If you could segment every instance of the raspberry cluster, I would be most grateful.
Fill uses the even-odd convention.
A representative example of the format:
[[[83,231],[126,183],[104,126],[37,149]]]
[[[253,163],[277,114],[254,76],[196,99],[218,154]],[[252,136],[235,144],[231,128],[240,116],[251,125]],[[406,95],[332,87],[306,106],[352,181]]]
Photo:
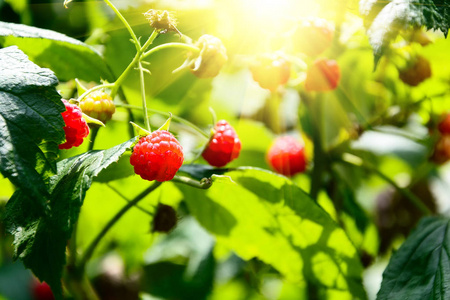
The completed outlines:
[[[66,100],[62,99],[63,102],[66,108],[66,112],[61,113],[65,123],[64,129],[65,133],[66,141],[65,143],[59,145],[59,149],[69,149],[73,147],[77,147],[81,145],[84,138],[88,136],[89,132],[89,128],[87,124],[82,115],[82,111],[77,105],[71,104]]]
[[[202,153],[202,157],[211,165],[217,167],[222,167],[238,157],[242,146],[240,141],[235,130],[226,120],[221,120],[217,122],[214,128],[214,134],[210,140],[207,146]]]
[[[134,167],[134,171],[144,179],[149,181],[156,180],[160,182],[171,180],[183,163],[184,157],[182,147],[174,136],[169,132],[165,130],[157,130],[150,134],[140,139],[138,143],[134,146],[132,154],[130,158],[130,162]]]

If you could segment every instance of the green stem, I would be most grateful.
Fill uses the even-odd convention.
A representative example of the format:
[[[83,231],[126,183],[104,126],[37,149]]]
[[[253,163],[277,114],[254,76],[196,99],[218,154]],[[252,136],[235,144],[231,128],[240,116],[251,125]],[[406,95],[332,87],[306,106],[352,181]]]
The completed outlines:
[[[87,96],[91,93],[97,90],[103,89],[111,87],[112,88],[114,88],[115,84],[116,83],[110,83],[106,84],[102,84],[94,87],[86,91],[80,96],[79,96],[77,100],[80,101],[81,101]]]
[[[99,127],[93,127],[91,131],[91,135],[90,142],[88,146],[88,151],[93,150],[95,141],[99,130]]]
[[[140,49],[141,59],[143,59],[145,55],[145,51],[153,42],[157,37],[159,35],[159,31],[158,30],[154,30],[151,35],[150,35],[148,39]]]
[[[84,274],[79,274],[74,270],[67,270],[67,276],[63,276],[64,285],[69,291],[74,299],[79,300],[99,300],[99,298],[96,294],[92,286]]]
[[[196,46],[184,43],[167,43],[155,47],[146,52],[142,55],[142,58],[145,58],[152,54],[164,49],[177,48],[184,49],[196,53],[200,52],[200,49],[197,47]]]
[[[176,175],[172,180],[174,182],[182,183],[190,186],[195,188],[202,189],[207,189],[211,187],[212,185],[212,180],[209,178],[204,178],[200,181],[197,181],[190,178],[189,177],[181,176]]]
[[[352,154],[346,153],[337,161],[342,163],[354,166],[362,167],[367,170],[374,173],[379,177],[388,183],[397,190],[397,191],[404,196],[425,215],[431,215],[432,213],[430,209],[413,193],[408,189],[400,187],[396,182],[383,173],[370,163]]]
[[[322,97],[318,95],[311,102],[307,101],[304,103],[306,103],[311,114],[311,118],[312,136],[314,146],[313,155],[313,167],[311,179],[310,190],[310,195],[312,199],[317,200],[318,195],[322,185],[322,179],[323,173],[325,169],[326,159],[326,155],[323,148],[322,137],[322,124],[323,120],[322,115]]]
[[[116,95],[118,90],[132,69],[134,69],[135,66],[138,62],[140,58],[140,52],[138,51],[133,59],[127,67],[122,73],[119,77],[115,82],[114,85],[111,90],[111,95],[110,95],[114,100],[115,95]]]
[[[189,127],[193,129],[199,133],[204,137],[208,139],[210,138],[209,134],[205,132],[201,129],[189,121],[175,115],[172,115],[172,119]],[[117,104],[116,107],[121,107],[125,108],[138,110],[142,110],[142,107],[133,105],[123,104]],[[167,117],[171,116],[170,115],[169,113],[164,112],[148,108],[147,109],[148,112],[154,113]]]
[[[114,98],[118,90],[122,84],[123,82],[129,74],[131,70],[133,70],[136,65],[141,61],[142,57],[142,55],[148,46],[151,45],[154,40],[158,35],[159,33],[155,30],[154,30],[151,35],[142,47],[139,48],[134,58],[133,59],[124,71],[115,82],[114,85],[111,90],[111,97]]]
[[[134,32],[129,24],[123,16],[115,6],[108,0],[104,0],[105,3],[112,9],[122,22],[123,23],[130,34],[135,44],[137,50],[139,51],[140,45],[139,41],[136,36]]]
[[[422,145],[426,143],[426,141],[424,140],[402,132],[393,130],[388,130],[378,127],[372,127],[371,129],[372,131],[381,133],[386,134],[394,135],[408,139],[414,142]]]
[[[82,257],[80,262],[79,269],[83,270],[87,262],[92,255],[95,249],[102,239],[106,234],[127,211],[134,206],[163,183],[155,181],[152,185],[142,192],[121,209],[105,226],[102,230],[91,243]]]
[[[127,203],[131,202],[131,200],[130,200],[117,189],[108,183],[105,184],[120,197],[126,201]],[[151,216],[152,216],[155,214],[136,204],[135,207],[145,213]]]
[[[142,102],[142,106],[144,114],[145,125],[146,129],[150,132],[152,131],[151,129],[148,112],[147,107],[146,97],[145,90],[145,84],[144,69],[141,62],[140,61],[138,65],[139,70],[140,80],[140,86]]]

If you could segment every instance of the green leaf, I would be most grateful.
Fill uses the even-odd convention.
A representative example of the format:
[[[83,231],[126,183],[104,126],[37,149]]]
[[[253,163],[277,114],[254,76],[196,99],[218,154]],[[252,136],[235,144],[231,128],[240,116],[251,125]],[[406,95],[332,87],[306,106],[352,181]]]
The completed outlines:
[[[120,179],[125,178],[132,175],[135,175],[133,166],[130,163],[130,158],[131,154],[126,153],[122,155],[117,163],[112,164],[108,167],[100,172],[97,177],[94,178],[94,181],[104,183]]]
[[[447,36],[450,25],[450,2],[443,0],[419,0],[415,1],[391,0],[382,2],[373,0],[362,0],[360,3],[360,12],[366,19],[366,25],[368,25],[367,33],[374,52],[375,60],[375,66],[379,60],[400,30],[406,29],[410,26],[424,26],[428,29],[441,30],[447,38]]]
[[[439,217],[427,217],[422,220],[415,231],[411,234],[398,251],[394,253],[386,269],[383,274],[383,279],[380,290],[377,295],[377,299],[450,299],[450,262],[449,258],[450,250],[450,219]]]
[[[50,178],[50,195],[49,199],[50,213],[40,214],[35,208],[36,204],[21,190],[17,190],[6,206],[5,218],[7,231],[14,236],[15,258],[19,257],[27,268],[31,269],[41,281],[46,281],[51,287],[57,299],[62,297],[61,279],[63,267],[65,263],[65,249],[67,242],[70,238],[74,225],[77,221],[81,206],[94,177],[101,171],[118,160],[121,155],[131,146],[135,138],[108,150],[92,151],[60,161],[57,166],[58,174]]]
[[[40,66],[49,68],[54,71],[58,78],[63,81],[67,81],[76,78],[88,81],[94,81],[98,82],[101,78],[109,81],[113,81],[112,75],[100,54],[94,49],[86,44],[62,34],[52,31],[24,25],[0,22],[0,45],[4,47],[15,45],[27,54],[31,60]]]
[[[207,190],[199,190],[180,186],[185,195],[185,200],[189,210],[207,230],[216,236],[218,242],[233,250],[244,259],[249,260],[255,257],[271,265],[289,280],[296,282],[306,279],[317,286],[322,298],[343,296],[349,298],[365,299],[366,295],[361,282],[362,269],[357,252],[342,229],[311,199],[301,190],[286,178],[267,171],[249,168],[243,168],[223,174],[226,176],[213,176],[214,184]]]
[[[215,168],[208,165],[194,164],[185,164],[187,165],[182,165],[180,169],[179,168],[179,172],[188,174],[189,175],[193,178],[199,180],[203,179],[204,178],[210,178],[214,175],[221,175],[232,169],[224,168]]]
[[[15,185],[31,196],[43,202],[48,193],[45,184],[46,180],[56,172],[56,159],[58,155],[58,145],[64,141],[65,136],[63,128],[64,124],[61,114],[65,109],[60,96],[56,91],[57,79],[50,70],[41,68],[29,61],[26,55],[15,47],[0,49],[0,172]]]
[[[213,255],[214,239],[191,217],[187,217],[183,219],[182,226],[177,227],[173,232],[166,236],[150,249],[146,255],[146,260],[148,263],[144,268],[144,272],[142,280],[142,291],[146,292],[158,297],[168,299],[205,299],[213,288],[214,274],[216,262]],[[181,264],[181,261],[186,262]]]

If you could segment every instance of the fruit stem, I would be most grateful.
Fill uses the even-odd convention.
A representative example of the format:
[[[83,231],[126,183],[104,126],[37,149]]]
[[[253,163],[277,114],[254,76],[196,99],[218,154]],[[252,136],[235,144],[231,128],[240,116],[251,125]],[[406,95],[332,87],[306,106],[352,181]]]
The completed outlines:
[[[80,102],[81,101],[87,96],[91,93],[97,90],[104,89],[109,87],[113,88],[115,87],[115,83],[106,83],[94,87],[86,91],[80,96],[79,96],[77,100]]]
[[[106,187],[107,186],[113,191],[120,197],[127,202],[131,202],[131,200],[130,200],[117,189],[108,183],[106,183]],[[136,204],[135,207],[145,213],[149,215],[150,216],[154,216],[154,213],[144,208],[139,205]]]
[[[157,46],[149,50],[142,55],[142,58],[145,58],[152,54],[164,49],[174,48],[178,48],[187,50],[196,53],[200,52],[200,49],[197,47],[196,46],[184,43],[176,43],[172,42],[174,43],[168,43]]]
[[[195,188],[202,189],[207,189],[211,187],[212,185],[212,180],[209,178],[204,178],[200,181],[197,181],[188,177],[176,175],[175,176],[172,180],[174,182],[182,183],[190,186]]]
[[[139,62],[138,66],[139,70],[140,82],[140,86],[142,101],[142,106],[144,114],[145,126],[148,131],[151,132],[151,127],[149,119],[149,117],[147,109],[146,97],[145,90],[145,84],[144,69],[141,62]]]
[[[90,143],[88,145],[88,151],[89,151],[93,150],[95,141],[99,130],[99,127],[95,127],[91,129],[91,134]]]
[[[154,40],[158,35],[158,33],[155,29],[142,47],[138,46],[139,48],[135,56],[128,66],[114,83],[112,88],[111,90],[111,94],[110,96],[114,99],[115,96],[118,90],[130,72],[141,59],[142,55],[145,50]]]
[[[314,145],[313,152],[313,167],[311,179],[310,190],[310,195],[312,199],[317,200],[318,194],[320,190],[322,183],[322,179],[323,173],[325,169],[326,160],[326,154],[324,153],[322,139],[322,124],[323,120],[322,111],[322,103],[323,97],[318,93],[314,99],[304,99],[307,101],[304,101],[308,109],[312,115],[311,122],[313,145]]]
[[[199,133],[208,140],[210,138],[209,134],[206,133],[201,129],[189,121],[183,118],[179,117],[175,115],[172,115],[172,119],[189,127],[193,129]],[[121,107],[131,109],[142,110],[142,107],[133,105],[123,104],[116,104],[116,107]],[[164,112],[157,110],[147,108],[147,111],[153,113],[159,114],[166,117],[169,117],[169,113]]]
[[[106,234],[114,225],[128,210],[134,206],[157,188],[163,183],[156,181],[154,183],[138,195],[132,200],[125,205],[105,226],[102,230],[90,244],[82,257],[80,261],[79,269],[82,270],[84,269],[87,262],[93,254],[95,249],[102,239]]]
[[[396,182],[383,173],[370,163],[352,154],[348,153],[344,153],[342,157],[336,161],[349,165],[361,167],[371,172],[375,173],[379,177],[388,183],[397,190],[397,191],[404,196],[425,215],[432,215],[431,210],[413,193],[408,189],[400,187]]]
[[[135,64],[139,61],[140,55],[140,54],[138,51],[135,56],[131,62],[119,77],[115,82],[111,90],[111,92],[110,96],[114,99],[115,96],[117,92],[121,85],[128,75],[130,71],[134,68]]]
[[[132,38],[136,48],[136,50],[140,51],[139,50],[140,46],[139,41],[136,36],[134,32],[129,24],[123,16],[115,6],[108,0],[104,0],[104,1],[114,12],[122,22],[123,23],[130,34]]]
[[[151,34],[148,39],[140,49],[139,52],[141,59],[143,59],[145,54],[145,50],[150,46],[159,34],[159,31],[155,30]]]

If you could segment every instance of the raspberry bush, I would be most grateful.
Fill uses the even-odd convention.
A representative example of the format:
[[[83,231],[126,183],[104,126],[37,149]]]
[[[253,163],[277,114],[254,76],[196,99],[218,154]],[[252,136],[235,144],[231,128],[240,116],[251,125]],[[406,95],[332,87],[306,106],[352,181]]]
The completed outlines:
[[[54,2],[1,1],[0,5],[0,234],[0,299],[285,299],[450,299],[448,263],[448,199],[450,145],[449,122],[450,70],[448,31],[450,4],[435,0],[408,2],[362,0],[351,4],[338,1],[211,1],[195,2],[153,1],[151,9],[140,0],[123,6],[118,1],[68,1]]]

